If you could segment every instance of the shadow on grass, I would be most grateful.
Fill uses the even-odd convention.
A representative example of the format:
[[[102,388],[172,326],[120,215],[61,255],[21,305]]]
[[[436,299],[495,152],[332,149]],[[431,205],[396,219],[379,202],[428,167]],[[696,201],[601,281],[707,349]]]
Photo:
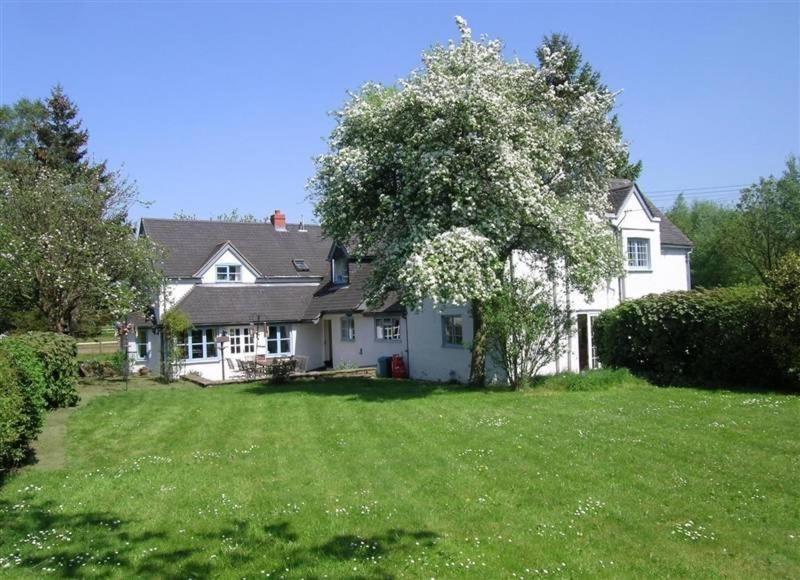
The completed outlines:
[[[741,384],[709,378],[694,378],[676,374],[661,374],[638,371],[630,371],[633,375],[655,386],[662,388],[689,388],[710,391],[726,391],[747,394],[778,395],[800,395],[800,387],[795,385],[775,383],[771,384],[755,384],[747,383]]]
[[[460,385],[430,383],[408,380],[374,379],[331,379],[327,380],[307,381],[301,380],[283,384],[258,383],[249,385],[240,391],[245,394],[260,395],[296,393],[317,396],[333,396],[362,401],[375,402],[415,399],[431,396],[449,395],[482,392],[491,392],[495,389],[476,389]]]
[[[64,514],[62,507],[51,501],[32,504],[23,499],[15,503],[0,499],[0,513],[3,524],[0,534],[0,567],[12,574],[15,569],[67,578],[119,575],[128,576],[164,576],[197,577],[208,576],[212,571],[208,564],[194,560],[199,551],[191,548],[172,548],[174,540],[170,532],[153,530],[134,532],[129,531],[130,524],[108,512],[90,511]]]
[[[36,502],[33,495],[22,490],[15,501],[0,500],[0,569],[10,576],[23,573],[61,578],[118,577],[200,578],[218,576],[241,577],[256,569],[272,568],[272,577],[284,575],[288,567],[293,575],[315,577],[316,567],[339,563],[347,567],[348,573],[353,562],[369,564],[369,577],[393,577],[392,571],[383,569],[387,557],[412,555],[433,545],[440,536],[427,530],[411,531],[395,528],[363,537],[345,532],[320,543],[302,542],[302,534],[294,530],[289,520],[270,523],[237,519],[219,522],[213,529],[198,533],[191,530],[162,530],[148,527],[147,522],[123,520],[111,512],[91,511],[67,512],[53,501]]]

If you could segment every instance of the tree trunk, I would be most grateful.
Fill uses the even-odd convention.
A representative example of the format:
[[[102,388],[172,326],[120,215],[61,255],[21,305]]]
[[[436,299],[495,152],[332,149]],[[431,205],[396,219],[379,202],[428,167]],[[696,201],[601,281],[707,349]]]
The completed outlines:
[[[487,343],[486,328],[483,319],[483,314],[484,304],[474,299],[471,306],[473,325],[473,340],[471,357],[470,374],[469,384],[474,387],[484,387],[486,382],[486,363]]]

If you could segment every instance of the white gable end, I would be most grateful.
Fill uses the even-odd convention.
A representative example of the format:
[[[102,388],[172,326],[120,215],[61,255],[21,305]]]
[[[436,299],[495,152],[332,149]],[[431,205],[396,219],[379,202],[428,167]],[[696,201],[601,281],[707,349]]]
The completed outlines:
[[[202,283],[206,284],[213,283],[222,283],[217,281],[217,266],[235,266],[239,268],[240,276],[239,283],[251,284],[256,282],[257,273],[252,268],[238,253],[230,249],[227,249],[215,258],[215,260],[209,263],[200,271]]]

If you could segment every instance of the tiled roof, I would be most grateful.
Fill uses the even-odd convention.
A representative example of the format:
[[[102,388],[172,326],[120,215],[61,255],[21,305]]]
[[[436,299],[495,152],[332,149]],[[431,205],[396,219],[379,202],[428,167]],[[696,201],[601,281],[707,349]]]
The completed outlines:
[[[327,256],[332,243],[323,237],[320,226],[314,225],[305,226],[306,231],[299,231],[299,225],[287,224],[287,231],[278,231],[268,222],[254,223],[191,220],[157,219],[143,218],[142,225],[144,234],[161,245],[166,253],[163,265],[165,275],[169,277],[192,277],[223,244],[229,242],[265,276],[290,276],[295,277],[324,276],[328,274]],[[308,272],[298,272],[292,263],[292,259],[304,259],[310,268]]]
[[[260,321],[287,322],[296,322],[306,320],[305,314],[316,288],[315,286],[281,285],[248,285],[236,286],[221,284],[198,284],[173,307],[187,313],[193,325],[236,324],[248,324],[257,320],[260,315]]]
[[[403,308],[399,303],[396,294],[391,293],[382,306],[376,309],[369,309],[364,302],[364,288],[371,274],[372,268],[371,263],[366,262],[362,263],[350,263],[350,270],[349,285],[335,285],[331,283],[325,283],[316,290],[305,314],[305,318],[312,319],[324,313],[334,313],[358,311],[369,313],[402,312]]]

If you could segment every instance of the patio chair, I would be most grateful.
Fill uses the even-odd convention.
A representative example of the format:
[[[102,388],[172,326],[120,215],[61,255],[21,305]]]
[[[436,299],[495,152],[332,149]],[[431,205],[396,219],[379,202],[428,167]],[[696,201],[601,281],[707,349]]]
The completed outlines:
[[[295,362],[294,371],[296,373],[306,373],[307,369],[309,357],[301,355],[299,356],[294,356],[293,358]]]

